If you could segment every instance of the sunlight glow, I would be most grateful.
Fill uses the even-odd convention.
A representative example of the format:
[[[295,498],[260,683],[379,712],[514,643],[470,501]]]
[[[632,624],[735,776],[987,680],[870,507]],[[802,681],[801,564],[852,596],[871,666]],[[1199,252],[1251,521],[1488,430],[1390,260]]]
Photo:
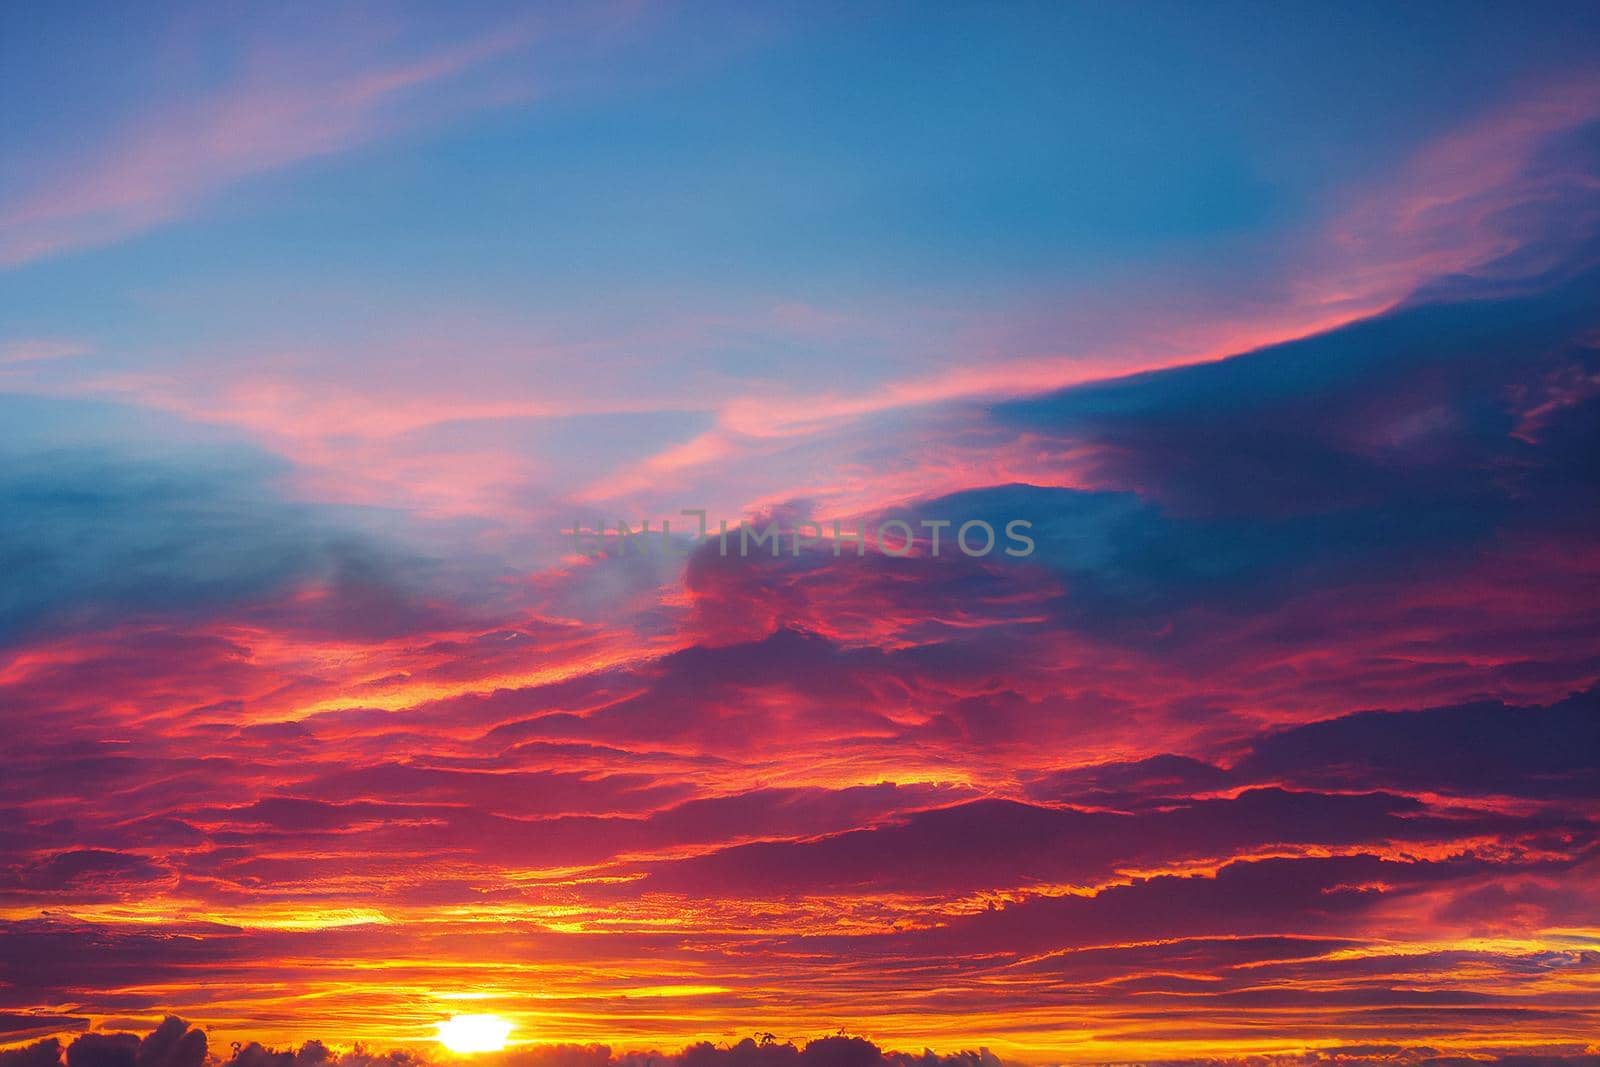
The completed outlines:
[[[456,1015],[437,1024],[438,1040],[450,1051],[463,1054],[498,1051],[504,1048],[512,1028],[512,1023],[498,1016],[489,1014]]]

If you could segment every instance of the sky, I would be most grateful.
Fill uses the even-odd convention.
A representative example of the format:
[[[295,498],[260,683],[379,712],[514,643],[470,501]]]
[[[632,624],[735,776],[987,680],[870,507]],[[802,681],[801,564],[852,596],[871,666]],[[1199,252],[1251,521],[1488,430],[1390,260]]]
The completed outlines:
[[[512,1033],[483,1067],[949,1067],[1129,1062],[1600,1063],[1600,10],[1591,4],[907,3],[45,4],[0,7],[0,1067],[413,1067],[462,1059],[436,1039],[452,1015],[494,1014]],[[615,529],[673,530],[623,549]],[[741,552],[741,529],[780,534]]]

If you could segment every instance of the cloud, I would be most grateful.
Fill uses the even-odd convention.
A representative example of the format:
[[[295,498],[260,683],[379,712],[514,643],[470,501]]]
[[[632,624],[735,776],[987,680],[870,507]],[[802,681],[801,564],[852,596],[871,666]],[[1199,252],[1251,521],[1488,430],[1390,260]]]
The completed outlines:
[[[1600,771],[1591,755],[1600,750],[1600,691],[1575,695],[1549,707],[1515,707],[1493,701],[1413,712],[1370,711],[1267,734],[1252,741],[1250,753],[1232,769],[1236,781],[1289,780],[1309,785],[1338,783],[1342,788],[1356,788],[1382,781],[1385,787],[1476,796],[1503,794],[1543,799],[1600,796]]]
[[[412,49],[408,54],[384,49],[371,38],[329,18],[233,57],[235,68],[218,88],[160,102],[105,142],[89,146],[80,158],[56,161],[54,171],[34,172],[31,191],[0,207],[0,267],[16,267],[39,258],[125,239],[193,213],[219,191],[242,180],[313,158],[332,155],[411,127],[420,117],[438,113],[442,98],[451,112],[504,101],[504,88],[462,80],[527,45],[530,27],[516,24],[494,28],[474,38]]]
[[[139,419],[113,406],[6,397],[0,405],[13,430],[0,447],[0,507],[7,519],[0,531],[0,567],[9,577],[0,595],[0,643],[47,629],[104,625],[151,617],[196,618],[248,603],[262,606],[289,593],[305,594],[295,608],[303,621],[359,632],[421,623],[429,614],[409,591],[425,562],[395,549],[345,516],[288,501],[275,484],[286,468],[270,457],[222,438],[136,430]],[[62,428],[75,423],[82,432],[62,438]],[[118,429],[144,435],[115,437]]]
[[[1594,136],[1566,110],[1441,157],[1493,179],[1410,199],[1357,233],[1399,277],[1465,267],[1362,322],[1249,352],[1283,330],[1245,329],[1215,362],[1100,381],[1106,371],[1194,358],[1186,338],[1127,361],[990,365],[962,342],[920,358],[901,321],[801,330],[818,355],[793,393],[769,378],[708,381],[707,364],[658,358],[635,386],[669,390],[672,411],[588,420],[599,380],[655,339],[632,323],[574,378],[557,372],[590,354],[574,344],[534,352],[506,337],[459,394],[438,390],[439,354],[478,346],[454,321],[382,359],[399,376],[367,392],[356,357],[317,383],[262,378],[146,401],[247,425],[311,460],[358,453],[395,484],[473,500],[513,484],[583,492],[503,459],[506,449],[594,459],[604,492],[686,489],[709,466],[762,470],[760,511],[792,518],[901,499],[906,519],[1030,519],[1039,550],[1031,559],[835,557],[827,547],[778,558],[660,561],[569,562],[532,576],[449,549],[471,581],[439,581],[411,520],[296,500],[284,483],[305,471],[212,431],[107,405],[1,399],[0,589],[0,905],[0,1031],[27,1041],[95,1024],[96,1034],[4,1053],[10,1067],[198,1067],[206,1039],[173,1018],[147,1038],[110,1033],[171,1010],[245,1029],[232,1067],[412,1067],[432,1050],[347,1051],[352,1038],[425,1033],[441,1002],[465,994],[538,1019],[538,1033],[649,1046],[663,1034],[731,1034],[752,1019],[796,1035],[867,1017],[886,1028],[873,1039],[749,1042],[657,1054],[582,1044],[520,1048],[487,1067],[994,1067],[989,1054],[892,1054],[876,1041],[962,1048],[993,1025],[1003,1048],[1116,1054],[1344,1041],[1348,1059],[1431,1060],[1427,1039],[1455,1049],[1592,1032],[1597,828],[1594,819],[1600,557],[1594,550],[1600,383]],[[416,127],[410,104],[459,83],[439,113],[462,114],[522,47],[516,33],[348,57],[337,39],[306,41],[291,85],[254,70],[160,114],[0,220],[0,259],[89,247],[179,218],[249,177]],[[627,452],[651,434],[673,445],[627,478]],[[352,1032],[275,1050],[320,1020],[343,1019]],[[956,400],[1048,387],[1052,392],[988,408]],[[736,345],[767,346],[787,323],[775,320]],[[689,352],[706,334],[686,329],[664,351]]]
[[[1442,280],[1398,308],[1337,330],[1212,362],[1084,385],[993,407],[972,429],[987,446],[1027,448],[1057,461],[1052,478],[1073,485],[996,485],[922,499],[891,513],[919,520],[982,517],[998,528],[1014,517],[1031,520],[1038,551],[1026,561],[835,559],[826,548],[779,560],[721,559],[707,547],[691,558],[685,577],[704,642],[748,642],[788,626],[852,641],[953,642],[1006,624],[1019,636],[1042,617],[1092,641],[1208,669],[1321,640],[1326,647],[1363,643],[1430,625],[1455,631],[1435,643],[1460,657],[1462,685],[1493,629],[1500,649],[1528,648],[1524,662],[1507,657],[1504,684],[1579,687],[1595,678],[1596,662],[1579,636],[1594,623],[1583,591],[1600,589],[1589,533],[1600,519],[1593,457],[1600,454],[1600,353],[1593,341],[1600,324],[1590,296],[1600,285],[1594,229],[1579,219],[1583,240],[1530,272],[1491,262],[1479,274]],[[1551,586],[1542,606],[1511,592],[1530,584]],[[1450,597],[1479,603],[1476,616],[1446,607]],[[805,518],[804,501],[773,514]],[[1438,685],[1423,700],[1463,695]],[[1557,218],[1565,198],[1538,208]]]
[[[1177,798],[1275,783],[1302,789],[1382,789],[1414,795],[1440,793],[1468,799],[1505,796],[1547,799],[1600,796],[1600,774],[1589,755],[1600,746],[1600,692],[1590,690],[1544,706],[1513,706],[1496,700],[1407,711],[1366,711],[1260,733],[1250,738],[1242,755],[1227,768],[1188,756],[1165,754],[1140,760],[1097,763],[1043,775],[1029,784],[1029,794],[1040,799],[1133,808],[1156,805],[1166,808]]]
[[[103,849],[84,848],[60,852],[39,863],[30,863],[19,869],[0,868],[0,898],[13,897],[20,893],[47,898],[53,894],[70,893],[82,899],[101,897],[115,898],[127,893],[149,890],[152,884],[167,881],[170,873],[144,856]]]
[[[208,1057],[205,1031],[190,1028],[186,1022],[169,1016],[153,1031],[141,1038],[127,1033],[88,1033],[75,1038],[65,1051],[65,1067],[202,1067]]]
[[[1359,536],[1361,518],[1391,539],[1439,538],[1446,522],[1464,538],[1474,534],[1473,511],[1483,510],[1491,521],[1507,521],[1514,503],[1532,519],[1559,521],[1558,507],[1581,507],[1587,453],[1568,435],[1593,422],[1577,397],[1562,416],[1563,426],[1546,444],[1519,434],[1521,398],[1540,395],[1570,367],[1582,378],[1594,374],[1596,314],[1586,296],[1600,280],[1588,267],[1535,293],[1507,297],[1488,284],[1459,281],[1450,292],[1336,331],[1222,361],[1088,386],[996,408],[997,420],[1086,449],[1088,477],[1104,490],[1135,491],[1178,516],[1215,522],[1247,519],[1276,524],[1330,552],[1340,539],[1367,556],[1375,546]],[[1401,501],[1412,502],[1414,515],[1400,514]]]
[[[989,799],[910,814],[895,824],[801,841],[774,841],[739,845],[656,868],[645,887],[708,895],[734,894],[759,898],[798,894],[889,892],[956,893],[1034,885],[1093,885],[1113,878],[1119,870],[1138,870],[1313,845],[1327,850],[1363,846],[1382,850],[1395,841],[1440,845],[1492,834],[1509,844],[1523,835],[1566,835],[1573,853],[1597,840],[1596,827],[1582,819],[1526,822],[1490,815],[1439,817],[1414,799],[1384,794],[1323,794],[1262,787],[1227,798],[1175,801],[1137,814],[1039,806]]]
[[[0,343],[0,370],[25,364],[66,359],[86,354],[93,350],[92,346],[81,342],[49,338],[18,339]]]
[[[986,1048],[946,1053],[892,1051],[867,1038],[840,1034],[795,1042],[760,1033],[728,1044],[693,1043],[676,1052],[616,1051],[608,1045],[546,1044],[526,1046],[474,1057],[489,1067],[1002,1067],[1007,1062]],[[433,1051],[399,1048],[382,1052],[332,1047],[316,1039],[294,1048],[278,1050],[253,1041],[235,1045],[228,1057],[206,1056],[205,1033],[171,1016],[142,1041],[133,1034],[84,1034],[66,1048],[66,1067],[199,1067],[203,1061],[226,1067],[418,1067],[440,1061]],[[1286,1067],[1457,1067],[1470,1062],[1491,1067],[1595,1067],[1600,1058],[1576,1044],[1538,1046],[1536,1051],[1486,1048],[1469,1059],[1447,1056],[1428,1046],[1375,1043],[1327,1047],[1269,1059]],[[52,1039],[0,1053],[0,1067],[58,1067],[62,1051],[59,1041]],[[1270,1061],[1257,1056],[1147,1060],[1163,1067],[1257,1067]],[[1086,1065],[1103,1062],[1081,1057],[1075,1061]]]
[[[547,1044],[527,1046],[475,1057],[490,1067],[1002,1067],[1002,1060],[987,1049],[940,1054],[928,1050],[915,1054],[886,1050],[868,1039],[840,1034],[801,1042],[779,1041],[771,1034],[759,1034],[731,1044],[694,1043],[673,1054],[650,1051],[615,1052],[606,1045]],[[207,1056],[206,1033],[173,1016],[142,1039],[131,1033],[88,1033],[75,1038],[65,1049],[65,1067],[199,1067],[207,1063],[230,1067],[415,1067],[441,1061],[436,1051],[399,1048],[372,1053],[358,1045],[338,1051],[315,1039],[287,1051],[274,1049],[253,1041],[235,1045],[229,1057]],[[53,1038],[20,1048],[0,1051],[0,1067],[56,1067],[63,1062],[60,1042]]]
[[[59,1039],[49,1038],[33,1044],[7,1049],[0,1049],[0,1067],[60,1067],[62,1050]],[[58,1024],[68,1020],[44,1017],[38,1020],[39,1024],[47,1026]],[[16,1021],[27,1028],[32,1021],[26,1016],[19,1016]]]

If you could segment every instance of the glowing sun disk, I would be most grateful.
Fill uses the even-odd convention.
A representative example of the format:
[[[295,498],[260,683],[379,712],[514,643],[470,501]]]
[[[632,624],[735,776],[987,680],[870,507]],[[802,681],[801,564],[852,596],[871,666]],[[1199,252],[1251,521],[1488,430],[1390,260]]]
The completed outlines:
[[[489,1014],[457,1015],[437,1024],[438,1040],[450,1051],[463,1054],[498,1051],[504,1048],[512,1028],[512,1023],[498,1016]]]

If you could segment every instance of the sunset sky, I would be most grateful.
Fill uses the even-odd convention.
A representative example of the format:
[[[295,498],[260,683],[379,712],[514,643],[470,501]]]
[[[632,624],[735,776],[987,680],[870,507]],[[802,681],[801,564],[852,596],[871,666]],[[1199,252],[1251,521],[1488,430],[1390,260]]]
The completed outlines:
[[[815,1044],[811,1067],[869,1067],[851,1049],[979,1056],[901,1066],[1229,1059],[1412,1063],[1520,1055],[1600,1063],[1600,5],[1425,3],[45,3],[0,4],[0,1067],[397,1067],[458,1055],[438,1043],[442,1022],[474,1014],[507,1024],[523,1067],[634,1063],[545,1046],[602,1044],[627,1053],[772,1034],[780,1046],[844,1032],[872,1043]],[[830,535],[772,557],[686,538],[696,509],[717,521]],[[668,519],[679,536],[654,554],[581,553],[572,531]],[[952,548],[956,527],[983,521],[1002,534],[993,553]],[[886,517],[919,532],[903,557],[875,541]],[[1006,556],[1005,525],[1022,521],[1034,551]]]

